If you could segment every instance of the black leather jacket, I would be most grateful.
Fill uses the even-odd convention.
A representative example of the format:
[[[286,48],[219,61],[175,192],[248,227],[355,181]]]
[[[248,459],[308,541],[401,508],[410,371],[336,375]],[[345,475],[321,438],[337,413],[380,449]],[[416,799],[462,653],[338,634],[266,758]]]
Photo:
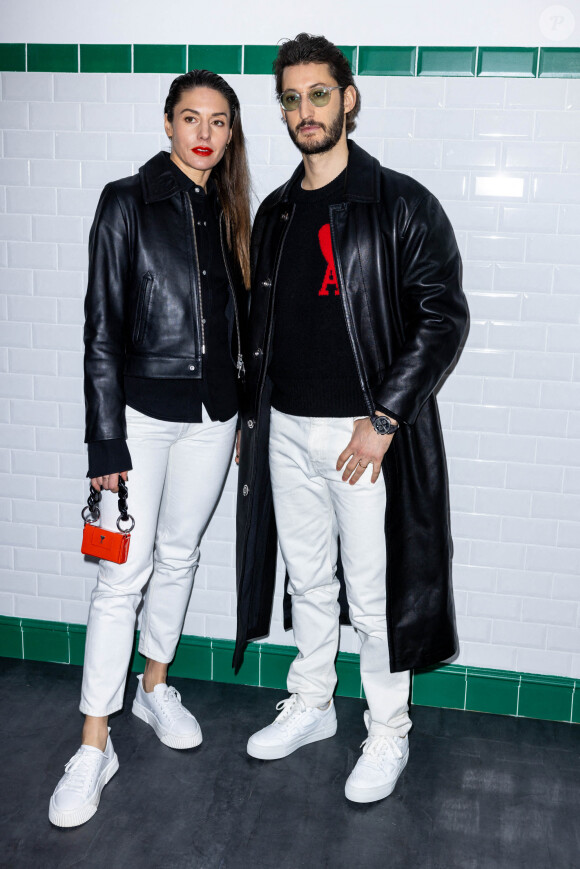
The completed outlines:
[[[199,269],[191,203],[187,192],[178,188],[165,153],[161,152],[140,168],[139,174],[107,184],[101,195],[89,238],[89,277],[85,305],[85,367],[86,443],[126,437],[123,374],[154,378],[200,379],[203,375],[204,331]],[[226,245],[223,215],[220,215],[220,237],[232,297],[227,309],[233,358],[241,375],[243,370],[240,315],[246,307],[245,291],[237,268]]]
[[[380,405],[401,423],[382,464],[387,493],[385,528],[387,551],[387,618],[392,672],[432,664],[452,655],[456,649],[450,567],[452,550],[445,451],[434,392],[459,351],[469,315],[461,284],[461,261],[451,226],[438,200],[416,180],[383,167],[356,144],[350,141],[345,195],[342,202],[329,207],[333,253],[348,334],[369,413]],[[252,279],[247,380],[247,401],[243,416],[239,475],[237,561],[238,577],[238,633],[235,663],[239,667],[246,642],[268,634],[275,580],[276,528],[268,466],[268,439],[271,384],[267,374],[274,318],[274,299],[281,252],[293,211],[288,191],[304,172],[302,164],[290,180],[264,200],[256,217],[252,240]]]

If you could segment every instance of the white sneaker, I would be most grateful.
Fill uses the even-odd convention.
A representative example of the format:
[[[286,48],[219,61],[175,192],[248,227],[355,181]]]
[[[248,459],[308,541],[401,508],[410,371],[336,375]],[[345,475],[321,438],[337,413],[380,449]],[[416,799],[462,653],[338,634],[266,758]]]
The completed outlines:
[[[178,691],[173,687],[169,687],[164,683],[156,685],[152,693],[145,692],[142,685],[143,677],[141,673],[138,677],[138,686],[132,709],[133,714],[145,722],[151,725],[161,742],[174,749],[186,749],[198,746],[202,741],[202,734],[201,729],[196,719],[181,703],[181,697]]]
[[[367,803],[382,799],[390,795],[394,789],[397,781],[408,761],[409,754],[408,737],[391,736],[381,732],[373,732],[369,714],[365,711],[365,723],[370,733],[361,745],[364,751],[347,780],[344,793],[349,800],[360,803]]]
[[[94,746],[82,745],[65,766],[65,773],[58,783],[50,801],[49,810],[49,820],[55,825],[61,827],[75,827],[88,821],[97,811],[102,790],[120,767],[109,735],[104,753]]]
[[[276,709],[281,711],[273,723],[252,735],[247,743],[247,751],[250,756],[260,759],[279,759],[287,756],[300,747],[316,741],[331,737],[337,732],[337,722],[333,700],[324,709],[306,706],[298,694],[293,694],[277,704]]]

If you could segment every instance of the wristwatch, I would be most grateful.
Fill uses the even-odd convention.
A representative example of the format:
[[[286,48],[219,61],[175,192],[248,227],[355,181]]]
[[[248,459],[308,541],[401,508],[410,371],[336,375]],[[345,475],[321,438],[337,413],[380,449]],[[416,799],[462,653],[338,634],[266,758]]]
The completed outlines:
[[[398,423],[391,422],[387,416],[379,416],[374,412],[370,417],[373,427],[376,433],[382,435],[389,435],[395,433],[399,427]]]

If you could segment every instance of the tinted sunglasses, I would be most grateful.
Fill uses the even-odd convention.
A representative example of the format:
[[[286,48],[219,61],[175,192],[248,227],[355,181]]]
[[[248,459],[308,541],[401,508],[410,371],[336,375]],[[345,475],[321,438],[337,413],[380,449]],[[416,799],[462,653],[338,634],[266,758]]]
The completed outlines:
[[[343,88],[340,86],[329,86],[319,85],[301,93],[295,90],[288,90],[281,94],[279,100],[282,107],[285,111],[292,111],[297,109],[300,104],[302,94],[306,94],[310,103],[317,108],[325,107],[330,102],[332,91]]]

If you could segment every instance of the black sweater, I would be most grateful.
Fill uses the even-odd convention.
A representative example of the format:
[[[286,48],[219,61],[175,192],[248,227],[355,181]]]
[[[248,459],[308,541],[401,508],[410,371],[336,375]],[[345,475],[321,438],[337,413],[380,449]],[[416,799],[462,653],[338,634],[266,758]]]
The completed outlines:
[[[299,416],[336,417],[364,416],[367,411],[348,334],[336,276],[330,235],[329,206],[341,201],[345,180],[346,170],[328,185],[313,191],[303,190],[298,182],[291,191],[291,201],[295,203],[295,209],[282,252],[276,290],[273,348],[269,371],[273,383],[272,404],[278,411]]]

